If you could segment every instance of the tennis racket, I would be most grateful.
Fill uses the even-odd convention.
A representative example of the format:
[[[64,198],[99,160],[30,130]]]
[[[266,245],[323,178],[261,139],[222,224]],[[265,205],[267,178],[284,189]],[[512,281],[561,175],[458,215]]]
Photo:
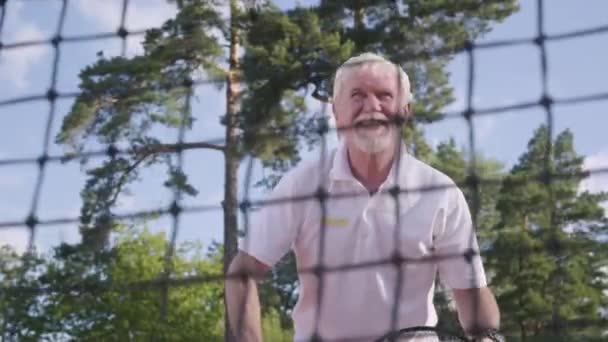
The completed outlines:
[[[456,333],[444,330],[436,327],[424,326],[417,326],[413,327],[410,327],[390,332],[375,340],[375,342],[449,342],[472,342],[474,341]]]

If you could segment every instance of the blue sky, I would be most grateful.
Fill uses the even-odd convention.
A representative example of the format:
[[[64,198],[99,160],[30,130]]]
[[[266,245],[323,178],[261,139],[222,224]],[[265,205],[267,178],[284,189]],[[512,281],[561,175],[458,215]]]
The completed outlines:
[[[541,95],[539,48],[530,44],[475,51],[476,71],[474,107],[481,109],[537,100]],[[608,33],[586,37],[548,43],[549,92],[557,98],[571,97],[608,91],[605,81],[608,68]],[[184,170],[200,193],[196,198],[186,198],[186,204],[195,205],[211,204],[219,206],[217,211],[187,214],[181,217],[178,239],[184,241],[199,240],[206,244],[213,239],[222,240],[222,215],[219,209],[223,188],[223,159],[220,153],[213,151],[189,151],[184,154]],[[531,109],[475,118],[477,148],[487,155],[511,166],[523,151],[533,130],[546,120],[544,110],[539,107]],[[45,92],[50,87],[53,53],[51,45],[0,51],[0,101]],[[591,168],[608,167],[608,140],[604,137],[608,124],[608,101],[554,107],[555,132],[568,128],[574,132],[576,149],[586,157],[586,165]],[[0,115],[3,119],[0,129],[0,159],[37,157],[41,154],[49,106],[49,102],[41,101],[0,107]],[[45,169],[45,176],[36,213],[41,220],[65,217],[77,217],[80,206],[79,193],[86,179],[78,163],[50,163]],[[52,37],[56,29],[60,7],[60,1],[9,1],[5,22],[0,39],[4,43]],[[23,220],[29,214],[38,170],[36,165],[0,166],[0,222]],[[601,0],[589,0],[584,3],[564,0],[545,1],[545,28],[548,35],[608,24],[608,2]],[[71,0],[69,4],[63,35],[75,35],[114,31],[119,24],[121,0]],[[118,38],[94,41],[62,44],[57,87],[62,93],[78,91],[78,72],[94,61],[96,52],[102,50],[106,56],[121,54],[121,42]],[[186,141],[199,141],[223,137],[223,128],[217,120],[224,110],[224,93],[209,85],[197,89],[197,99],[192,105],[197,117],[193,130],[186,133]],[[130,186],[131,195],[121,196],[118,211],[124,213],[167,205],[172,199],[171,195],[162,185],[166,172],[161,168],[152,168],[141,172],[141,181]],[[494,28],[482,41],[533,37],[536,33],[536,0],[521,1],[521,10]],[[134,30],[157,26],[175,13],[175,7],[162,0],[131,0],[127,15],[127,29]],[[464,119],[451,119],[425,127],[426,136],[434,144],[452,137],[465,147],[468,133]],[[44,251],[60,241],[75,241],[79,239],[75,225],[38,226],[35,242]],[[458,99],[446,110],[451,111],[463,110],[466,97],[467,57],[459,54],[449,66],[450,79]],[[28,238],[28,231],[22,227],[14,227],[0,232],[0,244],[7,242],[22,250]],[[56,135],[73,99],[61,99],[57,103],[51,138]],[[602,176],[585,181],[585,187],[592,190],[608,190],[608,176]],[[148,224],[155,230],[171,229],[171,219],[167,217]],[[128,39],[127,54],[138,54],[140,36]],[[177,132],[163,131],[158,133],[168,142],[177,138]],[[54,145],[51,140],[50,153],[54,155],[63,153],[61,147]],[[259,180],[262,174],[259,164],[254,170],[254,180]],[[311,102],[311,110],[321,110],[320,104]],[[281,1],[286,8],[289,1]]]

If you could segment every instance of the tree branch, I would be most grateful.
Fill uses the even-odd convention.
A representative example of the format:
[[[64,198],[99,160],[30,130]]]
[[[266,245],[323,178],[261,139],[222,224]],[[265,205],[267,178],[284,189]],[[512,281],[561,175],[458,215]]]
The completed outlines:
[[[145,146],[135,151],[134,155],[136,159],[134,163],[130,165],[123,171],[114,187],[114,191],[107,203],[106,209],[114,205],[126,182],[129,175],[143,162],[149,157],[159,153],[173,152],[178,150],[199,149],[213,149],[222,151],[226,150],[224,146],[203,142],[192,142],[194,143],[171,144],[154,144]]]
[[[158,144],[148,145],[137,150],[135,153],[137,155],[144,158],[152,154],[168,152],[175,152],[180,150],[203,149],[209,149],[221,151],[225,151],[225,146],[204,142],[194,142],[190,143],[168,144]]]
[[[119,180],[116,191],[110,202],[112,206],[115,202],[126,180],[126,177],[146,159],[153,154],[177,151],[177,150],[202,149],[213,149],[221,151],[225,150],[224,146],[203,142],[194,142],[192,143],[170,144],[157,144],[145,146],[140,150],[136,151],[137,160],[124,171]]]
[[[123,173],[119,179],[115,192],[109,202],[109,206],[113,206],[115,203],[119,194],[120,194],[129,174],[146,159],[149,155],[144,155],[136,160],[136,162],[129,166]]]

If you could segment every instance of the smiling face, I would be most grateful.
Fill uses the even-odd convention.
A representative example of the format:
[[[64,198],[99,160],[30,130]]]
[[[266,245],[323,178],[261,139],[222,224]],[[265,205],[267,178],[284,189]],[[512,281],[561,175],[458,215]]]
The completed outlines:
[[[397,69],[388,63],[373,62],[348,67],[344,72],[346,73],[341,79],[342,84],[339,92],[334,99],[333,108],[337,127],[352,127],[344,131],[343,135],[347,144],[365,153],[379,153],[395,146],[399,133],[399,129],[395,122],[397,115],[405,115],[406,108],[399,108],[402,102],[399,96],[399,75]]]

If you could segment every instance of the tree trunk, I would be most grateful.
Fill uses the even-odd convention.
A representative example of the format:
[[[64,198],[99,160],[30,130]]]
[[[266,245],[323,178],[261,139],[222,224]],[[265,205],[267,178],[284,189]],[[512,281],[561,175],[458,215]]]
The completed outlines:
[[[554,247],[549,249],[556,263],[555,276],[550,278],[554,279],[553,289],[554,293],[552,305],[552,312],[551,325],[553,336],[562,336],[563,332],[562,332],[564,323],[560,313],[560,308],[562,301],[563,292],[559,289],[563,289],[563,279],[564,271],[562,271],[565,266],[565,262],[561,248],[562,244],[559,235],[555,230],[561,229],[560,228],[556,219],[555,214],[557,210],[555,206],[557,199],[555,199],[552,184],[549,184],[548,187],[551,201],[550,212],[550,229],[553,229],[552,234],[556,242],[550,241],[550,246]],[[551,145],[549,145],[549,149],[551,149]]]
[[[528,215],[524,215],[522,222],[522,227],[520,234],[520,242],[518,248],[518,266],[517,273],[518,271],[518,276],[521,275],[524,265],[524,258],[521,239],[523,235],[527,233],[528,227]],[[525,324],[525,318],[522,318],[520,322],[520,335],[521,341],[526,341],[527,337],[526,329]],[[519,306],[522,307],[524,303],[522,296],[522,292],[520,289],[518,292],[518,298]]]
[[[364,28],[364,16],[365,14],[363,5],[360,1],[356,1],[354,7],[354,26],[356,30],[363,30]]]
[[[0,337],[2,337],[2,341],[6,341],[9,340],[7,336],[9,336],[10,337],[8,333],[7,334],[8,322],[9,319],[8,314],[8,306],[5,306],[3,315],[5,315],[2,318],[3,322],[2,327],[2,333]]]
[[[238,222],[237,211],[238,207],[237,186],[239,159],[237,152],[237,138],[236,115],[239,109],[238,105],[239,85],[238,75],[240,66],[238,56],[240,44],[240,33],[234,19],[235,14],[239,11],[238,5],[238,0],[230,0],[230,11],[232,17],[230,31],[229,66],[227,77],[226,96],[226,114],[225,123],[226,127],[225,134],[225,176],[223,209],[224,219],[224,275],[228,270],[229,265],[236,253],[237,249],[237,240]],[[237,341],[231,332],[227,312],[227,304],[225,301],[225,341]]]

